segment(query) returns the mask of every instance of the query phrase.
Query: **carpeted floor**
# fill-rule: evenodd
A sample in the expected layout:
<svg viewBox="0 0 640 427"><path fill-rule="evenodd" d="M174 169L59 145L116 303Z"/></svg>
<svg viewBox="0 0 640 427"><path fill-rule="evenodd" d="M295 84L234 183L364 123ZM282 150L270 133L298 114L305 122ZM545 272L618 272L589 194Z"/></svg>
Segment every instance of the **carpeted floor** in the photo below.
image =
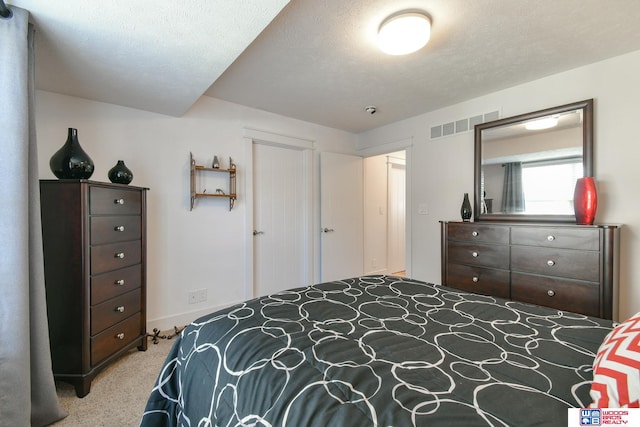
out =
<svg viewBox="0 0 640 427"><path fill-rule="evenodd" d="M152 338L148 338L148 350L144 352L133 349L104 370L93 380L90 393L81 399L76 396L74 387L66 383L56 382L57 392L61 405L69 414L66 418L54 424L55 427L71 426L76 427L115 427L138 426L147 400L162 365L175 339L160 339L157 344L153 344Z"/></svg>

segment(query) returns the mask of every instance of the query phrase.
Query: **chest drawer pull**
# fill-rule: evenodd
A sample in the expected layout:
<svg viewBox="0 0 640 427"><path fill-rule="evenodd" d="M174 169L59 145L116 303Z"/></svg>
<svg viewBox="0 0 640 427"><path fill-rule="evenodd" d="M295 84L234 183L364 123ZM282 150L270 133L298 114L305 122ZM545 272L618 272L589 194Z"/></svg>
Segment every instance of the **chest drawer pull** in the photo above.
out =
<svg viewBox="0 0 640 427"><path fill-rule="evenodd" d="M479 254L477 251L473 251L471 255L472 255L472 257L476 258L480 255Z"/></svg>
<svg viewBox="0 0 640 427"><path fill-rule="evenodd" d="M125 226L123 225L119 225L114 228L115 231L120 232L124 232L125 230Z"/></svg>
<svg viewBox="0 0 640 427"><path fill-rule="evenodd" d="M473 282L476 283L479 281L479 277L475 276L473 276L472 279Z"/></svg>
<svg viewBox="0 0 640 427"><path fill-rule="evenodd" d="M115 258L123 259L125 256L124 252L119 252L119 253L114 254Z"/></svg>
<svg viewBox="0 0 640 427"><path fill-rule="evenodd" d="M555 236L551 235L548 235L547 238L548 242L549 240L550 242L555 240Z"/></svg>
<svg viewBox="0 0 640 427"><path fill-rule="evenodd" d="M115 284L119 286L123 286L125 284L125 280L123 279L119 279L115 281Z"/></svg>
<svg viewBox="0 0 640 427"><path fill-rule="evenodd" d="M547 263L548 266L553 266L555 265L555 261L551 260L548 260Z"/></svg>
<svg viewBox="0 0 640 427"><path fill-rule="evenodd" d="M119 199L114 199L114 204L123 205L125 204L125 200L122 198L117 198Z"/></svg>
<svg viewBox="0 0 640 427"><path fill-rule="evenodd" d="M476 231L474 231L471 233L473 237L476 237L480 234Z"/></svg>
<svg viewBox="0 0 640 427"><path fill-rule="evenodd" d="M122 313L125 311L125 307L123 306L119 306L115 308L115 311Z"/></svg>
<svg viewBox="0 0 640 427"><path fill-rule="evenodd" d="M549 297L553 297L555 295L555 291L551 290L549 290L548 289L547 294Z"/></svg>
<svg viewBox="0 0 640 427"><path fill-rule="evenodd" d="M121 332L116 335L116 338L120 340L124 340L125 336L125 334Z"/></svg>

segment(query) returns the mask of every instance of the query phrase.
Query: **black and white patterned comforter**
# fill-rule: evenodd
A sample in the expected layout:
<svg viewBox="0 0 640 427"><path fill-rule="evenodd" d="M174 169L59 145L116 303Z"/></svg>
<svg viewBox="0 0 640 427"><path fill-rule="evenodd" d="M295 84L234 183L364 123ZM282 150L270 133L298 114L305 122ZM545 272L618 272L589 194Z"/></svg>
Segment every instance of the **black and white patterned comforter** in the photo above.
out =
<svg viewBox="0 0 640 427"><path fill-rule="evenodd" d="M257 299L199 318L185 329L171 351L149 398L141 426L424 426L491 426L566 425L568 407L588 406L591 367L597 348L612 326L610 321L458 291L414 280L385 276L368 276L292 290Z"/></svg>

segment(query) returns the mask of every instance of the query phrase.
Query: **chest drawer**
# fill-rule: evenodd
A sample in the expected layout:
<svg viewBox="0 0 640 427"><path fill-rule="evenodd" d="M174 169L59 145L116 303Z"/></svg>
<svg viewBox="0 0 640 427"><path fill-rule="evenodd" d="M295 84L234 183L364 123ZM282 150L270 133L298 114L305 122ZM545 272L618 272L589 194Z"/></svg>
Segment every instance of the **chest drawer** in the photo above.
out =
<svg viewBox="0 0 640 427"><path fill-rule="evenodd" d="M584 251L577 251L565 249L540 248L525 246L513 246L511 249L511 269L514 271L569 278L597 282L600 280L600 257L598 252Z"/></svg>
<svg viewBox="0 0 640 427"><path fill-rule="evenodd" d="M515 245L523 245L543 247L560 248L599 251L599 230L592 228L572 228L544 227L513 227L511 231L511 243Z"/></svg>
<svg viewBox="0 0 640 427"><path fill-rule="evenodd" d="M89 210L91 215L100 214L139 214L141 211L141 196L139 191L135 191L117 188L110 188L91 186L89 193Z"/></svg>
<svg viewBox="0 0 640 427"><path fill-rule="evenodd" d="M494 226L482 224L470 223L448 223L447 228L448 237L451 239L481 242L507 244L509 243L509 227Z"/></svg>
<svg viewBox="0 0 640 427"><path fill-rule="evenodd" d="M500 270L456 264L449 264L447 269L446 284L447 286L467 291L505 298L509 298L510 294L510 273L506 270Z"/></svg>
<svg viewBox="0 0 640 427"><path fill-rule="evenodd" d="M141 259L141 240L116 243L91 247L90 251L91 275L102 273L108 271L113 270L140 263Z"/></svg>
<svg viewBox="0 0 640 427"><path fill-rule="evenodd" d="M599 287L597 284L576 281L566 279L543 277L512 272L511 298L517 301L521 301L575 312L598 317L603 316L600 312Z"/></svg>
<svg viewBox="0 0 640 427"><path fill-rule="evenodd" d="M133 266L120 269L97 275L91 276L90 281L91 305L96 305L106 300L140 287L142 282L141 269L141 263Z"/></svg>
<svg viewBox="0 0 640 427"><path fill-rule="evenodd" d="M509 269L509 247L505 245L490 245L453 241L449 241L448 246L448 258L451 263L490 267L504 269Z"/></svg>
<svg viewBox="0 0 640 427"><path fill-rule="evenodd" d="M137 339L144 333L142 319L141 315L134 315L107 329L96 336L91 338L91 364L96 365L111 355Z"/></svg>
<svg viewBox="0 0 640 427"><path fill-rule="evenodd" d="M123 320L133 314L140 311L141 301L141 293L139 288L132 291L112 299L106 301L91 307L91 335L95 335L107 328Z"/></svg>
<svg viewBox="0 0 640 427"><path fill-rule="evenodd" d="M107 243L140 239L141 235L141 220L140 216L133 216L102 216L98 217L94 216L90 218L91 238L91 245L97 245Z"/></svg>

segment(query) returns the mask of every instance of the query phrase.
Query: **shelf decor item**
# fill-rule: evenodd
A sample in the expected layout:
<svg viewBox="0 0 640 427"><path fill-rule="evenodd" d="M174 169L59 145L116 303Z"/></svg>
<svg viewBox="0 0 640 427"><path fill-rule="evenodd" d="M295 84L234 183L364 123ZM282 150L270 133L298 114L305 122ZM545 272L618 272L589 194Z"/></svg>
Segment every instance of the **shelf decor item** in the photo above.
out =
<svg viewBox="0 0 640 427"><path fill-rule="evenodd" d="M213 160L212 167L212 168L217 169L221 168L220 167L220 164L217 155L215 155Z"/></svg>
<svg viewBox="0 0 640 427"><path fill-rule="evenodd" d="M108 175L109 180L113 183L125 184L129 184L133 179L133 174L131 170L126 166L123 160L118 160L115 166L109 170Z"/></svg>
<svg viewBox="0 0 640 427"><path fill-rule="evenodd" d="M461 214L462 220L466 222L469 222L472 216L472 210L468 195L468 193L464 193L463 203L462 204L460 212Z"/></svg>
<svg viewBox="0 0 640 427"><path fill-rule="evenodd" d="M584 177L577 179L574 194L574 207L576 219L576 223L582 225L593 225L597 208L597 192L595 180L593 177Z"/></svg>
<svg viewBox="0 0 640 427"><path fill-rule="evenodd" d="M90 178L94 170L94 164L91 158L82 148L79 143L77 129L73 128L68 128L68 136L65 143L50 159L49 165L55 176L59 179L86 179Z"/></svg>

